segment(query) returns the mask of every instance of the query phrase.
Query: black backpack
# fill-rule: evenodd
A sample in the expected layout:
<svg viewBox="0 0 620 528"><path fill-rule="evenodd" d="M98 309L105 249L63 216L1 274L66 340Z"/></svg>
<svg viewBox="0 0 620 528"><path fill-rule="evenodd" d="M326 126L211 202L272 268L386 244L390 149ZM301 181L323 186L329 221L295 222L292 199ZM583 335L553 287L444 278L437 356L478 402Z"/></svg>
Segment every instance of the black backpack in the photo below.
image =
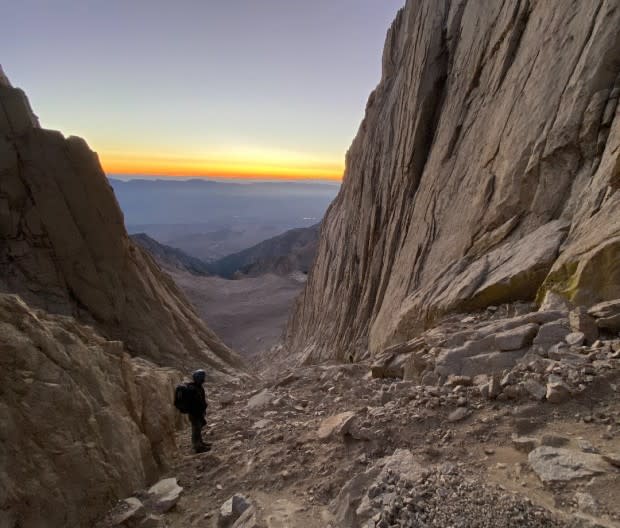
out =
<svg viewBox="0 0 620 528"><path fill-rule="evenodd" d="M175 407L182 413L186 414L190 412L192 401L192 397L191 392L187 384L180 384L175 387L174 403Z"/></svg>

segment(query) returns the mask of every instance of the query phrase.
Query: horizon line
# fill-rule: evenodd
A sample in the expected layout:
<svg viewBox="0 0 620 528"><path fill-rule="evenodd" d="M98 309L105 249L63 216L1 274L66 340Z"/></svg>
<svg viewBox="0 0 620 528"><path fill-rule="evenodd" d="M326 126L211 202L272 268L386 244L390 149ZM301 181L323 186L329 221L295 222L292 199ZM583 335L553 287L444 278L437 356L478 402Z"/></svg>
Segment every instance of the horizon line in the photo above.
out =
<svg viewBox="0 0 620 528"><path fill-rule="evenodd" d="M342 184L342 176L338 177L328 176L303 176L281 175L223 175L201 174L175 174L161 173L115 172L103 171L109 179L114 177L130 179L179 179L192 180L196 179L207 180L222 180L231 181L240 180L270 182L310 182L317 181L338 184Z"/></svg>

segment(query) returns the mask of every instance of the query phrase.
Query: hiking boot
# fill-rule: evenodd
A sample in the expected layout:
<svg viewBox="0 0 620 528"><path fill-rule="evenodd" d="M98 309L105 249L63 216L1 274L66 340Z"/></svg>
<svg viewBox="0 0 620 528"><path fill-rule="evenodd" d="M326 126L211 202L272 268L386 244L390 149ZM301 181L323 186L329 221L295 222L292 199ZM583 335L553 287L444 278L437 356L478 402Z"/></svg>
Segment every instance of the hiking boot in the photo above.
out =
<svg viewBox="0 0 620 528"><path fill-rule="evenodd" d="M202 453L207 452L211 450L211 445L209 444L203 444L205 443L202 444L194 447L194 448L195 453Z"/></svg>

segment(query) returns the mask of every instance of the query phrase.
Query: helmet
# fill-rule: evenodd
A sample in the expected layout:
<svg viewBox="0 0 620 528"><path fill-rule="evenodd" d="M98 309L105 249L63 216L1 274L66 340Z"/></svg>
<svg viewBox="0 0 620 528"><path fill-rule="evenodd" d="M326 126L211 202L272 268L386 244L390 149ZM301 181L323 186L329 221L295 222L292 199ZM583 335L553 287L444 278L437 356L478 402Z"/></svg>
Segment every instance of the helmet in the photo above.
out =
<svg viewBox="0 0 620 528"><path fill-rule="evenodd" d="M193 381L199 384L205 383L204 382L206 378L206 372L202 369L198 369L192 373L192 377Z"/></svg>

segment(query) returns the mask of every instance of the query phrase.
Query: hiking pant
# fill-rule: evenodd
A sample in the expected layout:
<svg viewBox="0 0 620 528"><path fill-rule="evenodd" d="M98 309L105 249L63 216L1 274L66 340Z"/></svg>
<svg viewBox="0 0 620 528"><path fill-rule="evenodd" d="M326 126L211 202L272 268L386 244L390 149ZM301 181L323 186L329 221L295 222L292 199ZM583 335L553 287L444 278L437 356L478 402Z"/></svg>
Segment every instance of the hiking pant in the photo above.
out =
<svg viewBox="0 0 620 528"><path fill-rule="evenodd" d="M197 416L189 415L189 419L192 427L192 446L194 449L199 448L205 446L202 438L202 429L206 423L206 422L203 416Z"/></svg>

